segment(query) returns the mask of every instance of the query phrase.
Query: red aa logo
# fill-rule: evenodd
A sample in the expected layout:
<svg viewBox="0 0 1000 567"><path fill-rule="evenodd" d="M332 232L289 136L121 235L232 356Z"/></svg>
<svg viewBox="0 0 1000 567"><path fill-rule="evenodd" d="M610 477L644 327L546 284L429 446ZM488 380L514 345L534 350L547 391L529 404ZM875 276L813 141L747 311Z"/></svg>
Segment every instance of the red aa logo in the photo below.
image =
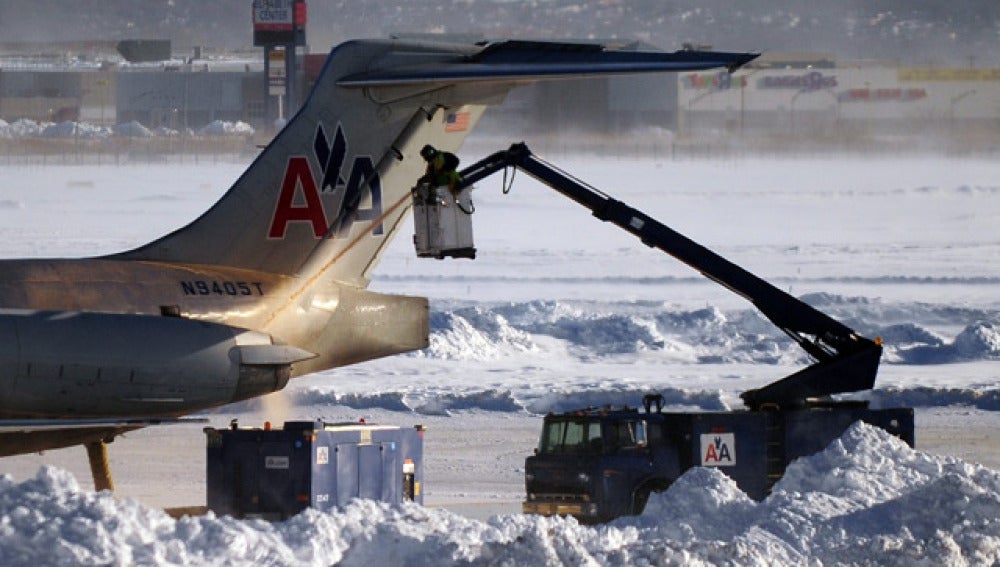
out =
<svg viewBox="0 0 1000 567"><path fill-rule="evenodd" d="M314 154L322 170L322 187L317 186L309 161L306 156L289 156L268 234L269 238L284 239L289 224L295 222L309 223L315 238L329 237L334 238L346 236L355 221L376 220L382 215L382 195L380 178L369 156L356 156L353 161L348 180L344 182L343 169L347 153L347 142L339 123L331 145L320 123L314 141ZM340 197L338 209L331 222L320 194L328 194ZM367 209L359 208L364 189L370 191L372 207ZM378 223L372 229L372 235L383 235L382 223Z"/></svg>
<svg viewBox="0 0 1000 567"><path fill-rule="evenodd" d="M736 466L736 454L735 435L731 433L700 434L701 456L701 466Z"/></svg>

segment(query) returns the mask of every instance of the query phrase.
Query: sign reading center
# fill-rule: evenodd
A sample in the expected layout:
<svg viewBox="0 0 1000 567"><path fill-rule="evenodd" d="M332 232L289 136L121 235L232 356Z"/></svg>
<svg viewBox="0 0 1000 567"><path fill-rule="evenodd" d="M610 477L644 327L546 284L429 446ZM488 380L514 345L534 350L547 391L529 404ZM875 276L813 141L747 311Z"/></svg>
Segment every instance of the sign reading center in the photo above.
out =
<svg viewBox="0 0 1000 567"><path fill-rule="evenodd" d="M306 4L304 0L254 0L252 4L254 44L258 46L277 45L303 45L307 18Z"/></svg>

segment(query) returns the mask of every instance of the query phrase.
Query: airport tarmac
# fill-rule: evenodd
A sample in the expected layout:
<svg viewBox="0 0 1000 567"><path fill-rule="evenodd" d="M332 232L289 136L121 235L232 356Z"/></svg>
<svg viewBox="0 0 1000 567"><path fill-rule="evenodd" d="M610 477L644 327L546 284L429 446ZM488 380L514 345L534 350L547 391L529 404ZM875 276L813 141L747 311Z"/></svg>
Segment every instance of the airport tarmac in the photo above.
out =
<svg viewBox="0 0 1000 567"><path fill-rule="evenodd" d="M523 461L534 449L542 420L541 416L500 412L464 411L448 416L433 416L396 412L332 408L325 418L329 422L351 420L363 417L369 422L406 426L421 424L426 426L424 504L429 507L445 508L474 519L485 519L496 514L518 513L523 495ZM173 425L145 429L127 434L108 446L117 495L122 498L133 498L150 507L165 508L205 505L205 439L202 425ZM1000 413L959 407L921 409L916 412L917 449L929 453L952 456L1000 471ZM19 481L32 477L41 466L52 465L73 472L83 490L92 490L93 486L84 448L77 447L0 459L0 471ZM263 419L257 416L240 415L240 425L248 427L263 426ZM227 427L232 415L211 417L211 427Z"/></svg>

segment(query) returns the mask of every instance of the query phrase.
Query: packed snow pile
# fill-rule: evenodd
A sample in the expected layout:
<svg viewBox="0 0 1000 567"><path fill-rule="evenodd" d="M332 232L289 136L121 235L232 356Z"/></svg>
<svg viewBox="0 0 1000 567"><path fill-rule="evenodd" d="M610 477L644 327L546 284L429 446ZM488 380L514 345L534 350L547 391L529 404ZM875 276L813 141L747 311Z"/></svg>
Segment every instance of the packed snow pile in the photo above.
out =
<svg viewBox="0 0 1000 567"><path fill-rule="evenodd" d="M411 504L395 507L362 499L329 514L309 510L285 522L242 521L212 515L178 520L129 500L117 500L108 493L83 492L69 473L53 468L41 468L34 479L19 483L0 477L0 565L77 564L386 565L510 564L514 565L763 564L993 564L1000 560L1000 473L955 459L919 453L878 429L857 423L822 453L794 462L771 496L759 504L746 497L731 480L716 469L693 468L663 494L653 496L643 516L622 518L608 525L585 527L570 519L515 515L495 516L485 523Z"/></svg>
<svg viewBox="0 0 1000 567"><path fill-rule="evenodd" d="M748 499L729 478L714 469L693 469L665 493L651 499L645 515L637 520L619 519L618 525L634 525L658 534L665 540L708 542L706 559L711 562L802 564L817 560L824 564L939 565L976 564L991 565L1000 559L1000 473L948 457L934 456L916 451L879 429L859 422L821 453L794 462L768 498L759 504Z"/></svg>
<svg viewBox="0 0 1000 567"><path fill-rule="evenodd" d="M123 137L140 138L147 138L153 136L153 132L137 121L133 120L128 122L119 124L114 127L113 131L115 135Z"/></svg>
<svg viewBox="0 0 1000 567"><path fill-rule="evenodd" d="M319 413L328 406L341 406L357 410L379 409L393 411L413 412L422 415L446 415L465 410L481 410L495 412L527 413L541 415L551 412L565 412L585 407L612 406L636 406L651 389L632 387L579 389L570 391L562 390L514 392L509 389L464 387L465 388L426 386L421 388L402 391L341 392L315 387L291 389L281 393L294 407L311 408ZM673 388L656 388L668 408L697 409L708 411L725 411L730 407L723 401L721 392L706 390L688 390ZM257 411L264 407L265 402L259 398L205 412L230 414L234 411Z"/></svg>
<svg viewBox="0 0 1000 567"><path fill-rule="evenodd" d="M299 389L287 396L296 407L312 407L318 410L320 406L342 406L357 410L381 409L392 411L414 412L423 415L451 415L451 412L471 409L499 412L521 412L525 409L521 403L513 397L509 390L488 389L484 390L466 389L465 391L429 389L418 389L406 392L386 392L342 393L314 388ZM242 402L239 407L244 410L254 410L264 407L265 402L260 399ZM219 412L227 411L219 408Z"/></svg>
<svg viewBox="0 0 1000 567"><path fill-rule="evenodd" d="M48 127L54 125L51 123L40 123L27 119L20 119L10 123L0 120L0 138L12 139L34 137L41 136L43 131Z"/></svg>
<svg viewBox="0 0 1000 567"><path fill-rule="evenodd" d="M84 122L65 121L45 126L40 133L40 137L47 138L74 139L96 139L105 138L111 135L111 130L105 127L97 126Z"/></svg>
<svg viewBox="0 0 1000 567"><path fill-rule="evenodd" d="M961 359L974 360L979 358L1000 359L1000 328L992 323L983 321L967 327L956 338L952 346L956 352L956 356Z"/></svg>
<svg viewBox="0 0 1000 567"><path fill-rule="evenodd" d="M203 136L248 136L254 134L254 129L248 124L242 121L232 122L219 120L215 120L197 131L198 135Z"/></svg>
<svg viewBox="0 0 1000 567"><path fill-rule="evenodd" d="M176 137L180 135L180 131L161 126L155 129L150 129L136 121L125 122L112 127L100 126L86 122L66 121L57 123L45 122L38 122L28 119L20 119L11 123L0 120L0 139L13 139L36 138L98 140L116 137L139 138L168 137ZM230 121L216 120L195 131L187 130L187 135L210 136L252 136L255 131L251 125L241 121Z"/></svg>
<svg viewBox="0 0 1000 567"><path fill-rule="evenodd" d="M809 358L792 340L753 309L723 310L713 306L697 309L679 309L656 302L532 301L516 303L496 304L449 302L431 312L431 347L413 356L447 359L490 360L539 350L539 343L555 339L568 345L567 353L581 360L652 351L669 360L697 364L743 363L764 364L806 364ZM885 362L917 365L1000 359L1000 323L995 312L956 309L950 306L933 308L919 305L888 306L879 302L827 294L823 308L849 320L867 336L883 338L886 351ZM965 326L952 340L924 326L943 322L951 326ZM816 295L804 299L816 303Z"/></svg>
<svg viewBox="0 0 1000 567"><path fill-rule="evenodd" d="M502 353L531 351L537 349L526 333L512 327L501 314L477 307L457 309L453 312L434 312L431 316L431 325L435 331L430 338L430 347L414 356L429 356L437 358L458 360L465 359L474 359L485 360L499 357Z"/></svg>

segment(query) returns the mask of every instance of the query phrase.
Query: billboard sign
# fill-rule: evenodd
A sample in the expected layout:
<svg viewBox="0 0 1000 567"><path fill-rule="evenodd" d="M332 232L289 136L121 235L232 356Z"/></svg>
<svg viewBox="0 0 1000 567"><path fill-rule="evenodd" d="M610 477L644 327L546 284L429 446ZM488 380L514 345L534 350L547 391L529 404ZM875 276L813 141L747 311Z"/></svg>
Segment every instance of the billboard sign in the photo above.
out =
<svg viewBox="0 0 1000 567"><path fill-rule="evenodd" d="M287 74L286 69L286 52L282 49L272 49L268 55L268 94L275 96L282 96L286 95Z"/></svg>
<svg viewBox="0 0 1000 567"><path fill-rule="evenodd" d="M253 0L252 9L254 45L285 45L290 44L303 45L306 25L306 4L304 0Z"/></svg>
<svg viewBox="0 0 1000 567"><path fill-rule="evenodd" d="M254 0L253 5L253 23L254 31L289 31L293 29L293 0Z"/></svg>

